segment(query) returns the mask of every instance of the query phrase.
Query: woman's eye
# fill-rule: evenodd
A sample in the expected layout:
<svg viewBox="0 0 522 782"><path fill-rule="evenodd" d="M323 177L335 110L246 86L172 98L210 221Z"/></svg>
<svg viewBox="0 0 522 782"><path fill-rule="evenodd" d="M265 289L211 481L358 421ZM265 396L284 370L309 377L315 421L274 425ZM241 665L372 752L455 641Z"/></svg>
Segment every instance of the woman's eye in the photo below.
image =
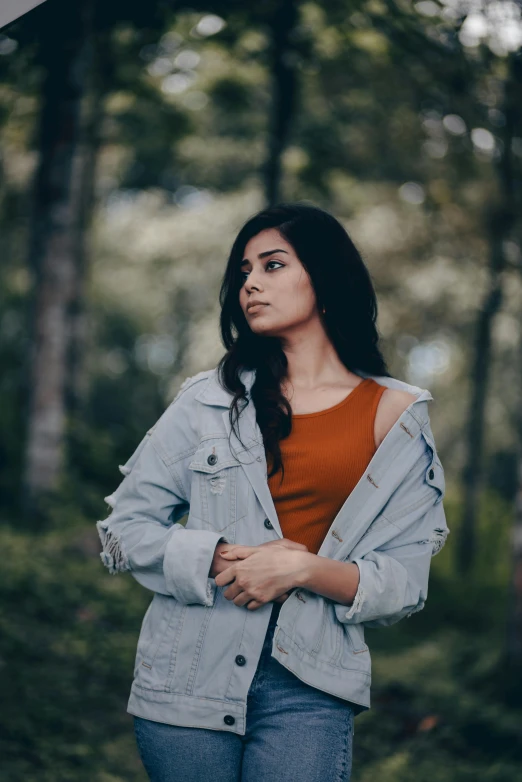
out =
<svg viewBox="0 0 522 782"><path fill-rule="evenodd" d="M280 262L273 260L274 261L269 261L266 265L267 270L269 266L274 263L279 265L280 266L284 266L284 264ZM246 275L249 273L245 271L241 271L240 273L240 277L244 280L246 279Z"/></svg>

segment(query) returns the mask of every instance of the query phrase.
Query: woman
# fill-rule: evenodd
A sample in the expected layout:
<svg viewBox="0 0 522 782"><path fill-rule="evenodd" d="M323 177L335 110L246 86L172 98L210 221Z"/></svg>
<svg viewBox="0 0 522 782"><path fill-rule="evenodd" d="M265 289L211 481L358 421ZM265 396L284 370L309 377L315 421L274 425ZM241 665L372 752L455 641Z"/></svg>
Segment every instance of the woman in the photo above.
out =
<svg viewBox="0 0 522 782"><path fill-rule="evenodd" d="M152 782L240 782L350 780L355 715L369 708L370 657L363 626L387 626L424 607L431 557L441 549L448 533L443 508L444 478L426 411L431 393L390 377L378 345L375 295L367 268L343 227L332 215L312 205L284 203L261 211L245 223L232 248L221 290L221 333L227 352L217 368L188 379L169 408L148 433L122 471L127 477L107 500L114 509L108 519L97 524L103 546L101 557L112 573L128 570L155 595L142 624L128 710L133 715L139 752ZM185 526L177 521L189 511Z"/></svg>

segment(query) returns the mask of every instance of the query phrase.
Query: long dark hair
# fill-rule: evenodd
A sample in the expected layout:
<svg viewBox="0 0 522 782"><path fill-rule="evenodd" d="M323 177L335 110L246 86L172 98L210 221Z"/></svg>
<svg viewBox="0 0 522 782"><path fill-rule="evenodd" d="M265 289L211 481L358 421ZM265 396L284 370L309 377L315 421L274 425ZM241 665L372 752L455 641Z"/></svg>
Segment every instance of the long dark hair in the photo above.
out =
<svg viewBox="0 0 522 782"><path fill-rule="evenodd" d="M221 307L220 322L222 340L227 352L221 359L217 368L221 385L234 395L230 409L230 421L232 428L240 415L239 400L248 405L246 389L240 378L242 369L255 370L255 380L250 391L268 460L273 462L268 478L283 467L279 442L290 434L292 425L291 407L281 391L281 381L286 377L287 363L279 338L259 335L251 331L240 305L239 293L244 282L240 266L248 241L265 229L275 228L292 247L309 276L316 295L318 309L328 335L340 359L349 371L356 373L360 370L368 374L390 376L378 344L379 337L376 326L377 302L370 274L361 256L344 228L334 216L321 208L301 202L282 202L262 210L247 220L234 241L222 282L219 297Z"/></svg>

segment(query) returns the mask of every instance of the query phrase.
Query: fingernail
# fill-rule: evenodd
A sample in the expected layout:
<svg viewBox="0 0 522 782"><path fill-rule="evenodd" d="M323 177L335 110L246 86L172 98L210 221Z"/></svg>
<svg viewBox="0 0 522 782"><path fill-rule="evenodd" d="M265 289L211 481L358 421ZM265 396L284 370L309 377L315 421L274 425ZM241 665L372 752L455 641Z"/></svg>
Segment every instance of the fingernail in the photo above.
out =
<svg viewBox="0 0 522 782"><path fill-rule="evenodd" d="M221 549L220 554L224 554L228 553L228 550L222 550Z"/></svg>

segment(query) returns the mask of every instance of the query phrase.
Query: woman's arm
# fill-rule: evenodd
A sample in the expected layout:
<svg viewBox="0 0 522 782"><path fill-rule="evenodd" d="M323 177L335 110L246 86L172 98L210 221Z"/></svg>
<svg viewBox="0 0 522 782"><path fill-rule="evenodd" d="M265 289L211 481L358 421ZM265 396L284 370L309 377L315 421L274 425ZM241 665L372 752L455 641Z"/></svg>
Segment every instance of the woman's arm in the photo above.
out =
<svg viewBox="0 0 522 782"><path fill-rule="evenodd" d="M225 559L237 560L215 578L217 586L231 585L222 594L237 605L255 609L295 587L300 587L319 594L334 601L337 619L344 624L364 622L368 626L388 626L423 608L426 600L431 559L441 548L449 531L446 524L443 506L439 503L410 513L402 533L398 533L385 549L371 551L352 562L343 562L306 552L286 550L280 546L267 548L232 545L220 555Z"/></svg>
<svg viewBox="0 0 522 782"><path fill-rule="evenodd" d="M235 560L215 578L217 586L231 585L222 594L239 606L247 605L248 609L255 609L267 602L272 601L296 587L302 587L349 606L357 592L359 580L359 570L356 564L337 561L298 549L290 549L281 545L281 541L273 541L274 546L261 546L223 545L219 556L225 561Z"/></svg>
<svg viewBox="0 0 522 782"><path fill-rule="evenodd" d="M153 591L174 597L183 604L197 603L210 606L214 601L215 586L207 576L217 543L227 538L215 530L187 529L177 521L189 507L175 464L170 464L163 454L155 431L144 443L129 472L114 493L109 498L113 510L107 519L96 522L102 545L101 559L111 574L128 571L140 584Z"/></svg>
<svg viewBox="0 0 522 782"><path fill-rule="evenodd" d="M343 605L351 605L357 592L360 578L359 568L353 563L339 561L309 553L307 557L303 557L303 567L298 586L319 594Z"/></svg>

